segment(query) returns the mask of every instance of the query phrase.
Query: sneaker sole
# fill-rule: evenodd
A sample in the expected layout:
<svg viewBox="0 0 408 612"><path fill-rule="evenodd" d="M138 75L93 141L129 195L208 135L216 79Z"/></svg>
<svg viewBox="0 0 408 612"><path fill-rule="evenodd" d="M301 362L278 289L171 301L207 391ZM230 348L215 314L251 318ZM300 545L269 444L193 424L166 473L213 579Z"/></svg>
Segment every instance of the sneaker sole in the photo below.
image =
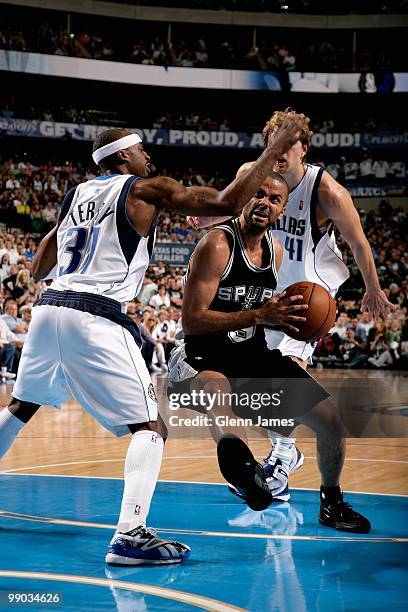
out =
<svg viewBox="0 0 408 612"><path fill-rule="evenodd" d="M124 565L128 566L133 565L165 565L170 564L181 563L182 559L167 560L150 560L140 559L118 555L109 552L106 556L105 561L107 564L119 566L120 565Z"/></svg>
<svg viewBox="0 0 408 612"><path fill-rule="evenodd" d="M366 534L370 532L372 527L368 528L354 528L351 526L348 528L341 523L336 522L332 523L331 522L327 522L319 518L318 521L322 526L333 528L340 531L350 533L362 534Z"/></svg>
<svg viewBox="0 0 408 612"><path fill-rule="evenodd" d="M266 509L272 503L273 499L265 481L261 466L258 474L257 469L258 464L253 455L245 443L239 437L232 435L222 437L217 446L218 463L222 474L226 481L235 487L243 490L245 495L245 501L251 509L260 511ZM261 483L264 483L264 488Z"/></svg>

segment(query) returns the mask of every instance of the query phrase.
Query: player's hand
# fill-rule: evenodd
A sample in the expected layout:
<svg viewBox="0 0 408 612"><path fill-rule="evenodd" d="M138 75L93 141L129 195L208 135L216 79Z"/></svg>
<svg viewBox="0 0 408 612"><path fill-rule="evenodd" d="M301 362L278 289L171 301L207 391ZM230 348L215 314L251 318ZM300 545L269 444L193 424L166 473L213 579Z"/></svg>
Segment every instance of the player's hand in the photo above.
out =
<svg viewBox="0 0 408 612"><path fill-rule="evenodd" d="M270 299L258 309L261 324L274 324L284 331L296 333L300 330L296 327L296 323L302 323L306 321L305 312L309 306L305 303L299 304L299 302L303 302L303 295L295 295L285 298L286 292L284 291Z"/></svg>
<svg viewBox="0 0 408 612"><path fill-rule="evenodd" d="M381 314L385 315L387 313L387 309L395 310L396 306L389 301L385 293L382 289L378 288L379 289L372 289L366 292L363 297L361 307L361 312L369 312L373 316L377 316Z"/></svg>
<svg viewBox="0 0 408 612"><path fill-rule="evenodd" d="M273 152L274 156L279 156L291 148L300 138L301 132L304 127L305 121L308 125L310 119L303 114L299 114L294 112L289 112L280 127L276 127L270 135L268 141L268 145L267 149L269 149Z"/></svg>

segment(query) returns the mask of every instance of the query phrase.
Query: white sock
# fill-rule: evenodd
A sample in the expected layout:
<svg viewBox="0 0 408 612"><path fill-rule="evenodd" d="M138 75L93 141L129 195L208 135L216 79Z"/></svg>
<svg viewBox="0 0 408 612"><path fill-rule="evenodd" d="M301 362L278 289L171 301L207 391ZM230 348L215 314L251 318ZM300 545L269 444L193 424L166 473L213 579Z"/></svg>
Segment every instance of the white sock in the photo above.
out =
<svg viewBox="0 0 408 612"><path fill-rule="evenodd" d="M26 424L16 417L7 409L9 408L4 408L0 413L0 459L6 453L14 441L18 433L22 428Z"/></svg>
<svg viewBox="0 0 408 612"><path fill-rule="evenodd" d="M161 466L164 444L163 438L156 432L149 430L142 430L133 434L130 442L125 461L124 478L124 490L120 515L118 522L117 531L125 533L141 525L145 526L148 513Z"/></svg>
<svg viewBox="0 0 408 612"><path fill-rule="evenodd" d="M292 460L292 448L296 441L296 438L279 437L273 434L273 441L274 449L273 447L272 457L280 459L284 467L288 470L290 464Z"/></svg>

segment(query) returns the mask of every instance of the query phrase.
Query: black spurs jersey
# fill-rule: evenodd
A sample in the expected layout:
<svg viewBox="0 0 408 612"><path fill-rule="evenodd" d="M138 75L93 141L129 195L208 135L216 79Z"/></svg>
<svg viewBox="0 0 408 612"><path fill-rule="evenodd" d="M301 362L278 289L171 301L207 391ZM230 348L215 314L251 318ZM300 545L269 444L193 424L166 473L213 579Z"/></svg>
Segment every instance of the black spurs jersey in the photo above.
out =
<svg viewBox="0 0 408 612"><path fill-rule="evenodd" d="M273 296L277 285L277 277L272 237L270 232L265 232L264 245L269 252L268 265L264 268L258 267L251 263L246 253L244 241L238 217L216 226L215 230L224 230L230 245L230 256L225 269L220 280L216 294L210 305L209 310L228 312L235 312L256 309ZM255 346L266 346L265 337L263 326L253 326L251 327L228 332L220 332L203 335L185 335L185 341L187 346L196 348L207 347L214 351L224 348L233 348L239 346L243 349L251 348Z"/></svg>

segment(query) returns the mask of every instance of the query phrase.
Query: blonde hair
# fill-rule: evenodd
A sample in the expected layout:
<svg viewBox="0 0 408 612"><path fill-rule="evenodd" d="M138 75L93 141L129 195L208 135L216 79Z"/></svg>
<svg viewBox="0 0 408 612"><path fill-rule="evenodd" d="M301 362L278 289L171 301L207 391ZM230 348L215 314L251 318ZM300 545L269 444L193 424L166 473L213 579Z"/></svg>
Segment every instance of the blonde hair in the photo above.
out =
<svg viewBox="0 0 408 612"><path fill-rule="evenodd" d="M264 138L264 142L265 146L268 144L268 140L270 135L276 127L280 128L288 114L292 112L297 112L290 107L288 107L283 110L275 111L265 125L262 132ZM312 133L309 127L309 125L305 118L304 124L301 130L300 141L302 144L308 147Z"/></svg>
<svg viewBox="0 0 408 612"><path fill-rule="evenodd" d="M23 274L27 274L27 286L30 282L30 274L29 270L25 269L23 269L18 272L16 277L16 281L15 285L18 287L22 287L21 277Z"/></svg>

